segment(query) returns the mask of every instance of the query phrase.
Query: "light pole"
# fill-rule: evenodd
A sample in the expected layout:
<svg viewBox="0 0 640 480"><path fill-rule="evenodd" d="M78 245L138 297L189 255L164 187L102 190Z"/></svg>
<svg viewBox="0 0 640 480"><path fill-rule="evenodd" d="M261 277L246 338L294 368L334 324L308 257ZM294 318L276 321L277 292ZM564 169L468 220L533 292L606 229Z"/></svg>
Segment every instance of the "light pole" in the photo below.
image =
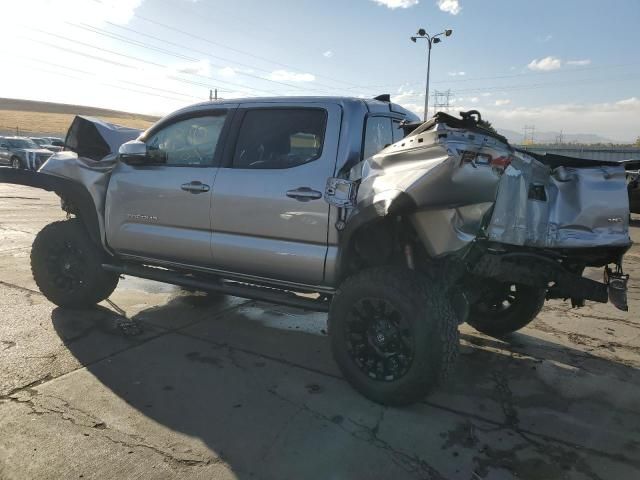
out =
<svg viewBox="0 0 640 480"><path fill-rule="evenodd" d="M451 35L453 31L451 29L447 29L444 31L435 35L431 36L425 31L427 30L420 28L416 35L411 37L412 42L416 43L418 39L426 39L428 43L428 60L427 71L426 86L425 103L424 120L426 121L428 117L429 90L430 70L430 62L432 45L442 42L440 37L443 35L447 37Z"/></svg>

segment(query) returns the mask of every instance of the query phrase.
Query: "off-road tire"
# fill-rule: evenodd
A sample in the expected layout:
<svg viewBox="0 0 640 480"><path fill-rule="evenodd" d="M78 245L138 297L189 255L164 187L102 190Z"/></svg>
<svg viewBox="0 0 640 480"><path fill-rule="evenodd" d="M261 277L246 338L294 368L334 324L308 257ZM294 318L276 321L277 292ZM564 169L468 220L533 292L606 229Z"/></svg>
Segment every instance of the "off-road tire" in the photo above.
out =
<svg viewBox="0 0 640 480"><path fill-rule="evenodd" d="M343 374L353 387L370 400L381 404L398 406L414 403L424 398L426 394L445 379L453 369L458 353L459 336L457 318L443 290L435 284L431 284L424 275L407 269L388 267L378 267L358 273L344 281L335 294L331 302L329 314L329 335L334 358ZM358 303L369 298L384 300L400 314L410 329L413 340L413 358L403 376L389 381L371 378L356 362L355 358L349 353L348 326L350 316Z"/></svg>
<svg viewBox="0 0 640 480"><path fill-rule="evenodd" d="M70 308L85 308L93 306L110 296L117 286L119 278L118 274L105 271L101 266L105 258L105 253L93 243L81 221L75 218L50 224L40 231L33 242L31 254L31 266L34 280L45 297L58 306Z"/></svg>
<svg viewBox="0 0 640 480"><path fill-rule="evenodd" d="M16 169L21 169L23 168L22 161L17 157L12 157L10 161L10 164L11 168Z"/></svg>
<svg viewBox="0 0 640 480"><path fill-rule="evenodd" d="M480 310L477 305L472 305L469 314L467 321L471 326L482 333L492 336L499 337L507 335L523 328L535 319L541 310L544 304L546 295L546 289L521 285L516 285L517 291L516 301L503 311L497 312L492 312L484 310Z"/></svg>

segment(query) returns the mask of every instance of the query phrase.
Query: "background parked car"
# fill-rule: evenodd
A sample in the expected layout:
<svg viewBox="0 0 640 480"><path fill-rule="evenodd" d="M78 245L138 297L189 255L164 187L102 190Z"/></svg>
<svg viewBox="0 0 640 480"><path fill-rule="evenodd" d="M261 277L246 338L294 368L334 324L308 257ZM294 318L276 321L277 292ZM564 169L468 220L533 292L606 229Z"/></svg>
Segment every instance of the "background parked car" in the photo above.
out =
<svg viewBox="0 0 640 480"><path fill-rule="evenodd" d="M50 150L42 148L30 138L24 137L0 137L0 164L10 165L14 169L25 169L36 170L54 153Z"/></svg>
<svg viewBox="0 0 640 480"><path fill-rule="evenodd" d="M32 140L42 148L55 152L61 151L63 148L62 146L58 146L51 143L51 142L48 138L44 137L30 137L31 141Z"/></svg>
<svg viewBox="0 0 640 480"><path fill-rule="evenodd" d="M48 141L50 145L61 147L65 147L65 140L58 137L41 137Z"/></svg>

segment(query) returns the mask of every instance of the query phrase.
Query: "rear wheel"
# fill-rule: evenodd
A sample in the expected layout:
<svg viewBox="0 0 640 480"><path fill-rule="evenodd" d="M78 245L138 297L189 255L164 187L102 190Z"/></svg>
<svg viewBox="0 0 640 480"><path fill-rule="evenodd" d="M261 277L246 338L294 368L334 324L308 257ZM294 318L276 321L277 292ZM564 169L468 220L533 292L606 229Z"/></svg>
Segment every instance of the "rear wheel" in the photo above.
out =
<svg viewBox="0 0 640 480"><path fill-rule="evenodd" d="M472 306L467 322L477 330L490 336L502 336L516 331L527 325L536 318L545 303L546 289L517 284L500 284L487 293L482 300Z"/></svg>
<svg viewBox="0 0 640 480"><path fill-rule="evenodd" d="M102 270L105 253L92 242L85 228L77 218L70 220L52 223L39 232L34 241L31 254L31 262L33 277L41 292L52 302L61 307L80 308L92 306L109 297L116 287L119 279L118 274Z"/></svg>
<svg viewBox="0 0 640 480"><path fill-rule="evenodd" d="M445 295L438 288L426 288L426 278L414 271L383 267L361 272L346 280L339 288L332 300L329 315L329 332L334 358L345 377L358 391L371 400L386 405L404 405L419 401L447 375L454 365L458 347L457 319Z"/></svg>

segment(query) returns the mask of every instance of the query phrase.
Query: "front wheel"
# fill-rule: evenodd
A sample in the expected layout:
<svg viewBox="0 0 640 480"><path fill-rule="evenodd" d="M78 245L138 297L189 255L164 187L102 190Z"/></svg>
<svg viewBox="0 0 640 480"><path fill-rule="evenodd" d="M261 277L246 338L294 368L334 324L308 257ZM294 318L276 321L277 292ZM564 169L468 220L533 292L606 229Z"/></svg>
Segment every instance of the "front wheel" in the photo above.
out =
<svg viewBox="0 0 640 480"><path fill-rule="evenodd" d="M34 241L31 254L31 264L34 280L45 297L60 307L83 308L92 306L109 297L116 287L119 279L118 274L105 271L102 267L105 255L103 251L91 241L87 231L78 218L49 224L40 231Z"/></svg>
<svg viewBox="0 0 640 480"><path fill-rule="evenodd" d="M499 284L486 293L484 297L471 307L467 322L477 330L491 336L502 336L519 330L527 325L536 318L545 303L546 289L517 284Z"/></svg>
<svg viewBox="0 0 640 480"><path fill-rule="evenodd" d="M457 356L458 344L457 319L443 291L436 285L428 285L425 276L410 270L382 267L361 272L346 280L340 287L332 299L329 315L329 334L334 357L342 373L355 389L374 402L389 405L405 405L419 401L451 372Z"/></svg>

